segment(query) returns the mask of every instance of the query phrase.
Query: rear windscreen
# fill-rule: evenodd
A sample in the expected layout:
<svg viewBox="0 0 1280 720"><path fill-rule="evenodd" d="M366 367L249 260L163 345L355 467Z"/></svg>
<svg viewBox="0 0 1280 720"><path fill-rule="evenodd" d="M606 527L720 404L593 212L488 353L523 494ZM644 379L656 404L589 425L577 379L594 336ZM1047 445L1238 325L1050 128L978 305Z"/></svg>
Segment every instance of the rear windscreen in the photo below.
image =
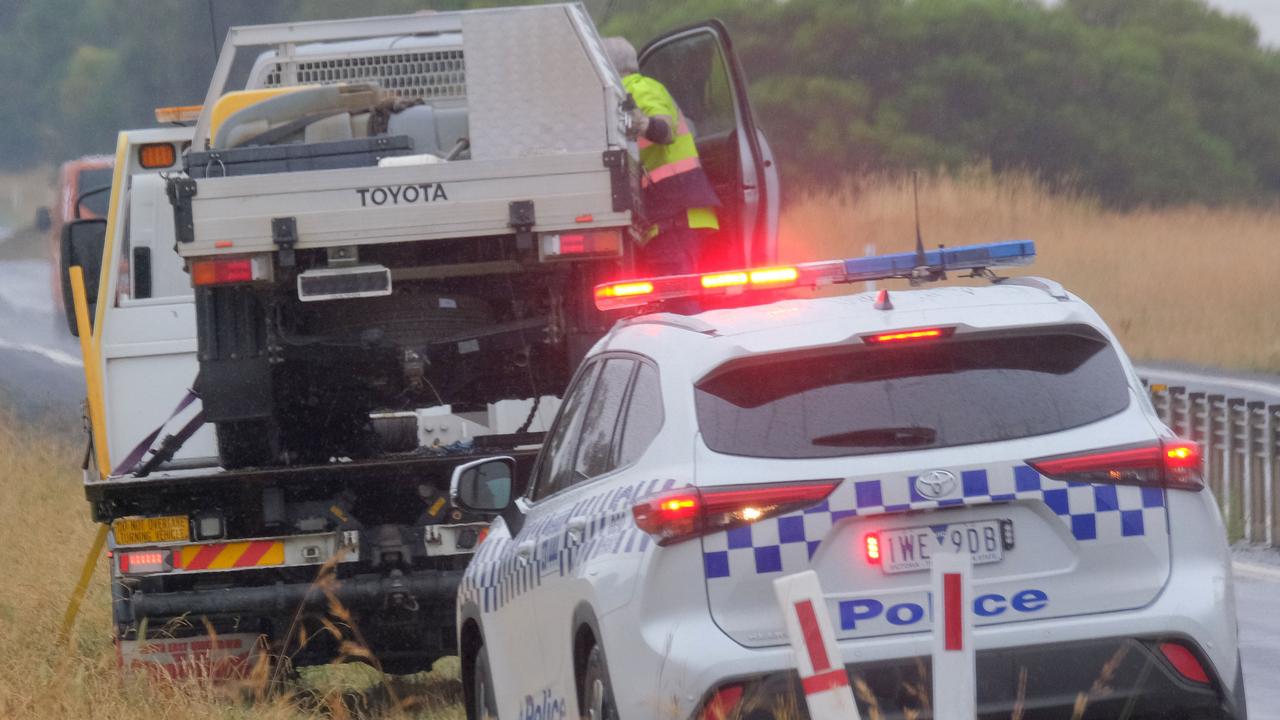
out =
<svg viewBox="0 0 1280 720"><path fill-rule="evenodd" d="M80 205L80 216L87 218L95 217L105 218L109 209L110 189L114 171L112 167L80 170L77 179L78 191L82 199Z"/></svg>
<svg viewBox="0 0 1280 720"><path fill-rule="evenodd" d="M798 458L843 456L964 445L1040 435L1087 424L1122 411L1129 403L1128 383L1120 361L1109 343L1090 327L1055 327L1051 330L998 335L968 334L899 346L855 346L741 358L722 366L695 385L698 421L706 445L716 452L753 457Z"/></svg>

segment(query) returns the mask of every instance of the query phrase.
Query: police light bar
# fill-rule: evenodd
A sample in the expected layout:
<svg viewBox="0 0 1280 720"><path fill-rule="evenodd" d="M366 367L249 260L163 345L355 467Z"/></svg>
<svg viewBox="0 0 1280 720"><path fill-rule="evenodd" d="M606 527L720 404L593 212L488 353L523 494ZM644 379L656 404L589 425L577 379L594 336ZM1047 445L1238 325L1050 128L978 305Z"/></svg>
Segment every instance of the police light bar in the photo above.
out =
<svg viewBox="0 0 1280 720"><path fill-rule="evenodd" d="M595 289L595 303L601 311L633 307L685 297L740 294L747 291L796 287L807 287L895 278L906 278L924 281L942 279L946 272L968 270L975 273L992 268L1032 264L1035 254L1034 243L1028 239L931 250L923 252L923 264L915 252L806 263L796 265L627 280L599 285Z"/></svg>

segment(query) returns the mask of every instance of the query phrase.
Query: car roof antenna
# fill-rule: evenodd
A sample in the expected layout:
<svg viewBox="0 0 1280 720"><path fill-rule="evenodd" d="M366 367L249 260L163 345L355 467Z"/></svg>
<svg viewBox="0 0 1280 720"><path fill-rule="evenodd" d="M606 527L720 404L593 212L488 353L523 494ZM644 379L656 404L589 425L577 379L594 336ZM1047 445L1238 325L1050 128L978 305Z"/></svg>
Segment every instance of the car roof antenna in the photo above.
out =
<svg viewBox="0 0 1280 720"><path fill-rule="evenodd" d="M928 266L923 243L920 218L918 184L919 171L912 171L912 177L915 229L915 267L910 279L910 285L915 286L927 282L945 279L945 269L939 270ZM938 257L942 258L941 252Z"/></svg>
<svg viewBox="0 0 1280 720"><path fill-rule="evenodd" d="M926 259L924 251L921 228L920 217L918 193L918 171L913 171L912 176L915 229L915 243L916 263L917 269L923 269L926 264Z"/></svg>

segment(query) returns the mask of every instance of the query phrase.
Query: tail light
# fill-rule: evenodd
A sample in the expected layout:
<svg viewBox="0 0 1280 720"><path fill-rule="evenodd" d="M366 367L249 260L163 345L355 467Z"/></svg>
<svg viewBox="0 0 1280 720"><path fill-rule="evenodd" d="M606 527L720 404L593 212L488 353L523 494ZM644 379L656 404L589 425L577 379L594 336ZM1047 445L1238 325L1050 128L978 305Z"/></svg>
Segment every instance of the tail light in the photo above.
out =
<svg viewBox="0 0 1280 720"><path fill-rule="evenodd" d="M880 539L878 533L871 533L866 535L864 539L865 549L865 556L868 563L878 565L881 561Z"/></svg>
<svg viewBox="0 0 1280 720"><path fill-rule="evenodd" d="M811 506L823 500L834 490L839 481L827 481L779 484L764 486L736 486L717 488L687 488L662 493L636 504L632 509L637 527L654 537L659 545L669 545L708 533L722 531Z"/></svg>
<svg viewBox="0 0 1280 720"><path fill-rule="evenodd" d="M734 712L742 698L744 693L744 686L736 683L717 688L714 693L702 709L698 716L699 720L728 720L732 717L736 717Z"/></svg>
<svg viewBox="0 0 1280 720"><path fill-rule="evenodd" d="M1182 644L1171 642L1161 642L1159 646L1160 651L1179 674L1186 679L1196 683L1207 684L1211 682L1208 674L1194 652Z"/></svg>
<svg viewBox="0 0 1280 720"><path fill-rule="evenodd" d="M170 558L170 550L141 550L139 551L122 551L119 555L119 569L122 574L143 574L161 572L171 569Z"/></svg>
<svg viewBox="0 0 1280 720"><path fill-rule="evenodd" d="M1203 489L1201 450L1197 443L1183 440L1166 440L1157 442L1111 448L1082 453L1041 458L1027 461L1029 465L1042 474L1053 479L1070 482L1124 484L1182 489L1198 491Z"/></svg>
<svg viewBox="0 0 1280 720"><path fill-rule="evenodd" d="M618 229L597 229L595 230L569 231L557 233L545 233L540 236L540 260L570 260L605 257L617 257L622 255L623 248L622 231Z"/></svg>
<svg viewBox="0 0 1280 720"><path fill-rule="evenodd" d="M873 345L898 344L932 340L943 339L953 335L955 331L954 326L944 328L929 328L905 331L900 331L866 336L862 338L864 343Z"/></svg>
<svg viewBox="0 0 1280 720"><path fill-rule="evenodd" d="M190 261L192 285L198 287L272 280L273 274L270 254L244 257L222 257Z"/></svg>

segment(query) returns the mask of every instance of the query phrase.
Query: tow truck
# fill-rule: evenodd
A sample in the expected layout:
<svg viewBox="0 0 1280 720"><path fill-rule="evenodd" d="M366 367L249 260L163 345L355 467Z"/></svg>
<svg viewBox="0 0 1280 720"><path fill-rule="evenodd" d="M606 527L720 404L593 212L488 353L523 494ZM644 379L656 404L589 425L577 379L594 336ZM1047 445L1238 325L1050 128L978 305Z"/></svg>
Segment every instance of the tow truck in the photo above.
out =
<svg viewBox="0 0 1280 720"><path fill-rule="evenodd" d="M391 447L369 424L369 416L433 403L467 407L562 392L579 359L614 319L591 306L592 286L633 272L635 243L653 210L642 207L644 177L627 110L633 105L581 5L565 4L233 29L229 35L194 130L195 145L169 180L180 254L188 263L196 293L201 393L223 465L237 467L316 462L336 453L367 458ZM723 26L715 21L660 37L640 52L640 68L667 84L696 135L702 163L722 203L720 239L702 253L725 263L769 262L776 253L777 181L767 142L755 127L744 81ZM253 61L246 90L231 90L233 69Z"/></svg>
<svg viewBox="0 0 1280 720"><path fill-rule="evenodd" d="M558 5L230 29L205 106L163 109L156 118L174 127L128 131L118 137L107 216L69 223L61 270L71 294L88 387L85 492L110 554L114 638L123 667L171 674L238 674L261 660L296 667L346 658L357 644L387 673L414 673L455 652L454 600L463 570L487 530L490 514L466 510L450 496L460 474L495 456L511 458L513 486L522 488L572 366L564 314L511 316L495 333L455 321L447 342L433 334L419 363L407 362L403 342L378 395L370 372L353 384L318 381L358 375L361 349L387 353L382 342L333 343L342 333L412 336L417 323L447 327L438 315L518 293L508 310L573 296L575 272L626 271L630 227L640 221L634 143L626 140L616 76L599 51L599 39L580 5ZM667 35L644 50L645 62L673 68L698 55L722 70L671 87L693 117L699 94L733 103L703 116L699 137L707 164L720 167L728 254L772 257L778 198L755 154L764 142L750 121L742 80L722 26L715 22ZM396 134L307 142L307 134L365 130L416 109L442 121L464 107L471 160L445 160ZM317 401L293 410L303 420L353 407L365 445L328 433L312 444L278 445L255 412L275 409L282 387ZM499 128L501 118L548 119L567 110L558 93L592 96L593 150L537 153L551 139L524 126ZM522 385L482 371L470 385L448 381L496 355L540 382ZM555 261L599 232L617 239L606 261ZM290 143L224 147L236 126L240 133L302 133ZM533 100L507 90L547 82L549 97L514 115L488 104ZM278 110L334 101L345 110L301 111L306 123L283 128ZM484 158L501 129L519 148L514 160ZM515 41L545 60L540 74L504 54ZM231 78L240 51L257 51L246 81ZM573 72L586 89L552 82L547 74ZM383 120L351 119L372 99ZM422 381L408 393L387 390L407 377ZM523 329L524 344L509 345L513 323ZM592 307L591 285L574 301ZM583 324L580 354L594 339ZM460 240L440 228L465 227Z"/></svg>

